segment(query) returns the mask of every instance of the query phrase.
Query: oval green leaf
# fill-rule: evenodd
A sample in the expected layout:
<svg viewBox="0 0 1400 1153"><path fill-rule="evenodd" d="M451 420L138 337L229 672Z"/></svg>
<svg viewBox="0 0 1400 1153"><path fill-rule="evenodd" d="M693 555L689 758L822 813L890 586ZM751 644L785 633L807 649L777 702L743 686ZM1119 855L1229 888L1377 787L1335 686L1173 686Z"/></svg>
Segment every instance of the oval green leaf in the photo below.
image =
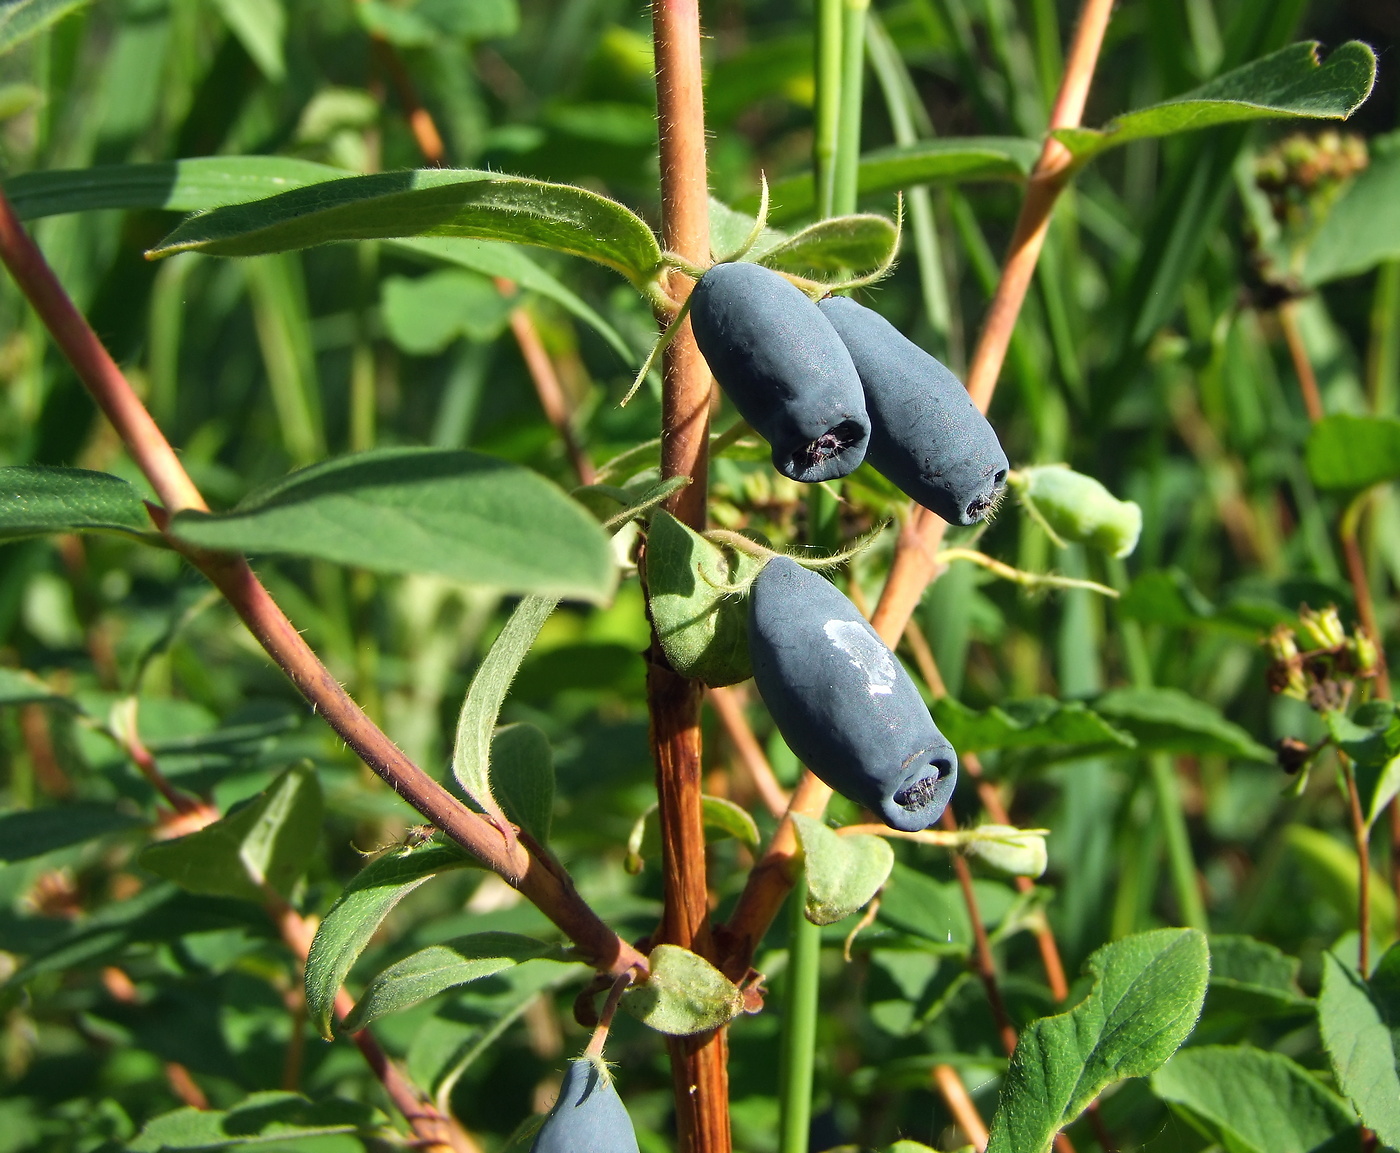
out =
<svg viewBox="0 0 1400 1153"><path fill-rule="evenodd" d="M868 904L889 877L894 865L893 850L884 838L867 834L840 835L818 820L795 813L793 818L803 853L807 884L805 917L815 925L828 925L842 920Z"/></svg>
<svg viewBox="0 0 1400 1153"><path fill-rule="evenodd" d="M1306 459L1309 475L1319 488L1342 492L1359 490L1400 476L1400 418L1335 414L1324 418L1311 428L1306 447Z"/></svg>
<svg viewBox="0 0 1400 1153"><path fill-rule="evenodd" d="M348 177L246 204L227 206L187 220L147 254L154 259L188 249L235 257L298 249L336 241L436 236L484 239L539 246L596 261L640 284L657 268L662 253L648 225L621 204L581 188L485 171L432 169Z"/></svg>
<svg viewBox="0 0 1400 1153"><path fill-rule="evenodd" d="M617 569L607 537L583 508L548 481L524 467L475 453L413 448L388 448L336 458L298 471L250 496L229 512L215 515L185 511L174 517L170 532L188 545L223 551L312 557L381 572L434 574L465 583L520 593L542 593L599 602L612 594Z"/></svg>
<svg viewBox="0 0 1400 1153"><path fill-rule="evenodd" d="M0 541L53 533L104 531L145 537L155 532L138 491L127 482L111 474L79 469L37 466L0 467Z"/></svg>
<svg viewBox="0 0 1400 1153"><path fill-rule="evenodd" d="M718 969L696 954L678 946L663 944L655 947L649 956L650 974L645 983L629 989L622 999L621 1006L649 1027L668 1035L686 1036L722 1026L743 1010L743 994Z"/></svg>

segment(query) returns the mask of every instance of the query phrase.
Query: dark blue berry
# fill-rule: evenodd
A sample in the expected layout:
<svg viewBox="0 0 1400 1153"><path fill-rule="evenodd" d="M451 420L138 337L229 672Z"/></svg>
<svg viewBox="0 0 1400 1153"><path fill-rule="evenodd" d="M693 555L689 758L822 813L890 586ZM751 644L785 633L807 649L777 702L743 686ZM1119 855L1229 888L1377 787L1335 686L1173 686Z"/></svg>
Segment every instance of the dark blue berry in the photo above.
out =
<svg viewBox="0 0 1400 1153"><path fill-rule="evenodd" d="M779 731L793 752L820 778L839 793L881 815L888 826L905 831L922 830L940 818L956 784L957 755L937 728L911 677L855 607L832 583L783 556L770 561L752 584L749 606L749 644L756 685Z"/></svg>
<svg viewBox="0 0 1400 1153"><path fill-rule="evenodd" d="M531 1147L532 1153L639 1153L634 1127L603 1063L584 1057L571 1062L565 1074L557 1101L540 1128Z"/></svg>
<svg viewBox="0 0 1400 1153"><path fill-rule="evenodd" d="M842 340L814 303L780 274L753 263L728 263L711 267L693 289L690 318L695 339L713 374L742 416L771 444L773 466L786 477L807 483L840 478L854 470L863 460L870 430L860 380Z"/></svg>
<svg viewBox="0 0 1400 1153"><path fill-rule="evenodd" d="M872 465L913 499L952 524L972 524L987 515L994 506L1010 467L995 432L956 377L940 362L902 335L895 327L877 313L846 297L827 297L819 306L847 347L863 385L871 429L867 457Z"/></svg>

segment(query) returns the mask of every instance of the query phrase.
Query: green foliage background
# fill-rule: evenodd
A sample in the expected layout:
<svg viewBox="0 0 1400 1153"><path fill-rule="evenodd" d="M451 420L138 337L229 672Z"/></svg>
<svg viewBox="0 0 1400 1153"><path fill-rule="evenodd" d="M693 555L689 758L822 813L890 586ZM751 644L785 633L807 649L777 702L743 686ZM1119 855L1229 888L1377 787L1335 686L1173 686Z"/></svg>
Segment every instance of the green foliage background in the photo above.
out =
<svg viewBox="0 0 1400 1153"><path fill-rule="evenodd" d="M1328 426L1313 439L1279 323L1280 288L1316 288L1293 307L1329 415L1400 417L1400 87L1391 73L1400 24L1387 6L1245 0L1125 0L1114 15L1084 123L1099 127L1302 39L1370 42L1382 59L1377 89L1347 125L1370 152L1366 174L1269 202L1257 176L1293 123L1238 124L1126 144L1086 164L1060 203L990 416L1015 466L1067 462L1143 508L1143 540L1126 565L1051 540L1010 505L976 543L1006 563L1124 586L1116 606L1082 589L1036 596L957 563L927 593L916 616L952 697L936 714L960 750L978 750L1021 827L1048 827L1050 868L1029 899L989 869L976 884L1017 1025L1056 1013L1029 930L1045 910L1072 976L1097 949L1144 931L1185 924L1151 765L1174 766L1209 925L1213 971L1200 1024L1175 1060L1117 1064L1097 1117L1123 1150L1355 1148L1356 1109L1389 1142L1400 1133L1382 1059L1372 1105L1335 1059L1339 1019L1392 1036L1391 954L1367 983L1355 973L1357 862L1332 752L1296 779L1269 760L1275 739L1327 735L1306 704L1269 693L1261 635L1308 603L1357 619L1336 528L1353 491L1400 474L1394 425ZM117 0L55 5L34 1L0 7L0 161L7 185L67 288L134 381L212 505L224 510L296 467L367 448L473 449L575 487L569 455L542 410L508 323L512 306L526 309L556 366L588 457L599 465L657 435L660 387L654 375L625 409L618 403L656 333L647 301L609 267L537 248L433 249L441 241L360 241L232 259L199 251L146 260L189 210L232 201L228 187L261 168L176 169L184 157L285 156L307 179L421 167L396 56L457 166L579 184L658 222L654 93L647 17L612 0ZM309 779L300 857L267 870L298 909L323 916L371 854L400 839L417 818L324 728L180 557L115 533L13 540L0 555L0 1151L190 1148L207 1133L142 1128L180 1106L168 1070L184 1067L217 1110L284 1087L301 976L257 901L202 891L149 845L157 798L112 738L114 704L136 695L141 738L175 786L229 808ZM893 190L933 176L930 233L864 299L960 372L966 367L1058 82L1073 7L1053 0L897 0L876 5L862 127L864 210L893 215ZM1008 1067L969 956L972 932L945 850L902 843L876 918L841 955L859 913L825 928L812 1149L958 1141L929 1069L953 1063L990 1120ZM592 905L629 940L654 930L661 891L655 848L637 876L625 869L629 833L654 800L643 687L648 618L635 573L602 605L568 601L543 626L500 715L543 732L556 769L553 808L531 810ZM462 694L515 601L443 567L376 576L404 547L357 511L313 559L258 557L257 571L337 677L411 757L447 781ZM563 1062L585 1043L569 1009L587 970L542 957L386 1015L375 1026L386 1047L492 1151L547 1103ZM712 194L752 214L761 169L775 185L773 222L791 230L810 219L813 13L804 4L727 0L704 9ZM8 278L0 286L0 465L81 466L145 484ZM414 951L490 931L557 939L546 919L487 873L453 867L396 904L349 976L353 990ZM283 1147L337 1153L381 1141L380 1091L352 1046L307 1037L294 1082L315 1103L255 1098L303 1130ZM713 461L711 519L791 546L808 538L806 498L743 439ZM736 1149L776 1151L778 1012L733 1025L731 1078ZM670 1082L660 1038L621 1018L608 1051L646 1151L671 1149ZM1364 562L1385 637L1400 625L1400 499L1382 486L1361 518ZM132 192L58 205L36 173L133 163ZM845 483L840 535L851 540L903 506L868 467ZM707 789L769 820L707 711ZM754 857L741 821L711 847L711 885L722 917ZM584 543L508 588L588 597L602 579L575 555ZM1396 939L1395 853L1377 844L1371 929L1379 948ZM893 552L892 531L854 561L848 579L874 601ZM1199 939L1152 935L1114 956L1145 971ZM781 1006L787 929L780 918L755 963ZM785 785L798 769L755 699L749 715ZM716 251L732 249L747 225L716 208ZM957 137L988 138L954 165L937 157ZM962 825L980 817L966 782L954 802ZM1077 1121L1075 1148L1094 1149L1102 1131ZM1152 970L1184 988L1200 968ZM1041 1022L1034 1036L1052 1050L1063 1028ZM59 20L22 40L25 20ZM861 815L837 798L839 824Z"/></svg>

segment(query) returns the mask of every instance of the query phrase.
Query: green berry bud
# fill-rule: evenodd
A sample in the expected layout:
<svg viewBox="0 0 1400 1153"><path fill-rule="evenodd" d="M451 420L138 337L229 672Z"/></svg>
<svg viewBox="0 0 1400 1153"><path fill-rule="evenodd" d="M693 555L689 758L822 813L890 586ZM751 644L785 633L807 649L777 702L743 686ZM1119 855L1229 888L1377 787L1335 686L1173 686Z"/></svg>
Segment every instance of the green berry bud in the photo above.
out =
<svg viewBox="0 0 1400 1153"><path fill-rule="evenodd" d="M1140 507L1134 502L1116 499L1099 481L1061 465L1048 465L1026 469L1019 472L1019 490L1055 535L1067 542L1086 544L1119 558L1129 555L1135 548L1141 532L1142 518Z"/></svg>

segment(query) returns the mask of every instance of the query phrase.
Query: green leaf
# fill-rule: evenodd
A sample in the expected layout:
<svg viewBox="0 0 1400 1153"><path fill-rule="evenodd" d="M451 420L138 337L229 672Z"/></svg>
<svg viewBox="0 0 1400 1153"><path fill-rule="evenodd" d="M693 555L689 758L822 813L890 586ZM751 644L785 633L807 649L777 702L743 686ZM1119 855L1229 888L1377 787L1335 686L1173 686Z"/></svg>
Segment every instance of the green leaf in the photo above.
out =
<svg viewBox="0 0 1400 1153"><path fill-rule="evenodd" d="M434 236L467 237L539 246L597 261L641 285L655 272L662 254L646 222L618 203L584 189L508 175L470 170L429 169L343 178L247 204L227 206L187 220L147 254L155 258L193 249L233 257L297 249L336 241Z"/></svg>
<svg viewBox="0 0 1400 1153"><path fill-rule="evenodd" d="M184 1108L151 1119L126 1147L132 1153L181 1153L185 1151L227 1149L263 1145L291 1148L296 1141L339 1134L356 1134L366 1137L378 1136L387 1126L385 1117L373 1107L362 1103L336 1099L314 1103L299 1094L281 1091L254 1092L230 1110Z"/></svg>
<svg viewBox="0 0 1400 1153"><path fill-rule="evenodd" d="M1323 63L1318 60L1318 41L1294 44L1224 74L1198 88L1167 101L1117 117L1102 129L1058 129L1053 134L1083 163L1104 150L1144 138L1164 136L1229 123L1269 118L1346 119L1369 95L1376 79L1376 58L1369 46L1352 40L1335 49Z"/></svg>
<svg viewBox="0 0 1400 1153"><path fill-rule="evenodd" d="M1200 1013L1210 968L1205 935L1195 930L1166 929L1135 934L1098 949L1085 965L1094 983L1085 999L1068 1013L1038 1020L1022 1033L1004 1081L986 1153L1041 1153L1049 1149L1056 1133L1075 1119L1102 1090L1124 1078L1146 1076L1159 1068L1190 1034Z"/></svg>
<svg viewBox="0 0 1400 1153"><path fill-rule="evenodd" d="M469 798L504 826L506 818L492 791L492 742L501 706L523 660L558 601L551 597L530 596L521 600L475 673L460 710L455 734L452 767L455 778Z"/></svg>
<svg viewBox="0 0 1400 1153"><path fill-rule="evenodd" d="M145 538L155 532L140 495L130 483L109 474L78 469L37 466L0 467L0 542L49 533L96 531L116 532Z"/></svg>
<svg viewBox="0 0 1400 1153"><path fill-rule="evenodd" d="M274 82L281 81L287 73L283 45L287 22L287 13L281 0L214 0L215 6L233 33L266 78Z"/></svg>
<svg viewBox="0 0 1400 1153"><path fill-rule="evenodd" d="M1014 137L963 137L924 140L915 144L885 148L861 156L858 177L860 196L874 196L929 183L955 183L989 180L1023 181L1034 167L1042 148L1040 141ZM808 175L783 181L772 188L770 220L776 223L812 215L815 204L812 178ZM752 210L757 202L740 206Z"/></svg>
<svg viewBox="0 0 1400 1153"><path fill-rule="evenodd" d="M97 166L91 168L27 173L7 179L3 184L20 219L29 220L58 214L103 209L153 208L181 212L201 212L220 207L264 199L290 190L345 177L344 170L304 160L274 156L196 158L149 164ZM599 333L628 365L638 363L637 355L606 320L578 296L512 244L454 237L389 240L389 247L436 262L452 264L494 277L506 277L522 288L556 301Z"/></svg>
<svg viewBox="0 0 1400 1153"><path fill-rule="evenodd" d="M405 1060L409 1077L439 1100L445 1100L462 1074L499 1040L541 994L592 976L594 970L580 963L565 964L546 960L533 960L501 972L493 980L462 990L416 1028Z"/></svg>
<svg viewBox="0 0 1400 1153"><path fill-rule="evenodd" d="M0 812L0 861L13 862L27 859L113 833L143 826L146 821L108 806L82 802L67 802L53 808L13 810Z"/></svg>
<svg viewBox="0 0 1400 1153"><path fill-rule="evenodd" d="M1311 427L1306 446L1306 458L1309 475L1319 488L1335 491L1359 490L1400 476L1400 418L1336 414L1326 417Z"/></svg>
<svg viewBox="0 0 1400 1153"><path fill-rule="evenodd" d="M828 925L844 919L869 903L889 877L894 865L894 851L883 837L865 834L840 835L818 820L795 813L793 818L802 848L807 884L805 917L815 925Z"/></svg>
<svg viewBox="0 0 1400 1153"><path fill-rule="evenodd" d="M752 848L756 848L760 840L759 830L752 816L744 809L728 799L709 795L701 795L701 818L707 844L726 837L731 837ZM645 859L660 859L662 852L657 804L652 803L634 823L628 839L625 866L630 873L637 874L643 869Z"/></svg>
<svg viewBox="0 0 1400 1153"><path fill-rule="evenodd" d="M509 315L516 302L500 292L492 281L483 275L463 270L441 270L415 279L393 275L382 282L381 313L389 336L400 349L413 355L433 355L439 353L461 335L483 343L496 339L508 322Z"/></svg>
<svg viewBox="0 0 1400 1153"><path fill-rule="evenodd" d="M201 212L223 206L259 200L301 187L343 177L344 171L327 165L281 156L226 156L130 165L101 165L80 169L63 169L25 173L7 178L3 185L19 218L27 221L60 214L107 209L149 208L180 212Z"/></svg>
<svg viewBox="0 0 1400 1153"><path fill-rule="evenodd" d="M1268 943L1243 935L1212 934L1209 940L1211 959L1210 985L1207 1006L1208 1012L1218 1010L1234 1011L1251 1020L1273 1013L1312 1012L1312 1001L1303 995L1297 981L1300 962Z"/></svg>
<svg viewBox="0 0 1400 1153"><path fill-rule="evenodd" d="M490 750L490 783L507 816L542 845L547 844L551 828L555 790L555 773L552 749L546 735L532 724L521 722L498 728L492 738Z"/></svg>
<svg viewBox="0 0 1400 1153"><path fill-rule="evenodd" d="M548 481L524 467L475 453L417 448L386 448L335 458L298 471L251 494L230 512L215 515L186 511L173 518L171 532L182 541L205 549L311 557L381 572L431 574L511 592L546 593L598 602L610 596L616 580L616 565L607 538L584 510Z"/></svg>
<svg viewBox="0 0 1400 1153"><path fill-rule="evenodd" d="M1132 735L1110 724L1080 701L1057 701L1046 696L1007 702L979 712L945 696L934 703L935 722L956 749L972 751L1005 748L1030 748L1067 745L1076 746L1135 748L1137 743Z"/></svg>
<svg viewBox="0 0 1400 1153"><path fill-rule="evenodd" d="M762 265L779 271L819 278L830 275L873 271L883 265L893 256L898 237L894 223L881 215L858 214L831 218L815 223L769 249L758 260Z"/></svg>
<svg viewBox="0 0 1400 1153"><path fill-rule="evenodd" d="M961 955L966 954L974 938L965 903L957 882L941 882L897 862L882 892L878 915L879 921L926 940L936 951ZM988 910L982 908L984 918Z"/></svg>
<svg viewBox="0 0 1400 1153"><path fill-rule="evenodd" d="M668 1035L686 1036L722 1026L743 1010L743 994L718 969L696 954L678 946L663 944L655 947L649 956L650 974L645 983L631 987L621 1000L622 1007L649 1027Z"/></svg>
<svg viewBox="0 0 1400 1153"><path fill-rule="evenodd" d="M62 706L77 711L82 711L76 701L56 691L35 675L24 670L0 666L0 707L34 703L39 703Z"/></svg>
<svg viewBox="0 0 1400 1153"><path fill-rule="evenodd" d="M662 509L652 516L647 538L646 570L650 612L664 653L676 671L715 687L737 683L752 676L747 634L747 602L730 590L746 582L761 566L762 561L736 549L719 547Z"/></svg>
<svg viewBox="0 0 1400 1153"><path fill-rule="evenodd" d="M1216 754L1273 764L1275 754L1255 740L1243 729L1224 718L1218 709L1180 690L1172 688L1119 688L1103 694L1093 701L1093 708L1109 721L1133 735L1142 749L1203 754Z"/></svg>
<svg viewBox="0 0 1400 1153"><path fill-rule="evenodd" d="M1324 957L1323 979L1317 1007L1320 1032L1340 1090L1349 1098L1365 1125L1374 1130L1386 1146L1400 1146L1400 1084L1392 1025L1360 975L1329 952Z"/></svg>
<svg viewBox="0 0 1400 1153"><path fill-rule="evenodd" d="M1370 139L1370 163L1338 196L1309 242L1301 279L1307 286L1316 286L1336 279L1361 273L1384 261L1400 257L1400 132Z"/></svg>
<svg viewBox="0 0 1400 1153"><path fill-rule="evenodd" d="M409 893L438 873L476 864L453 845L431 842L422 845L398 847L371 862L350 882L331 907L315 934L306 964L305 983L309 1019L324 1038L332 1039L331 1022L335 997L347 974L386 916Z"/></svg>
<svg viewBox="0 0 1400 1153"><path fill-rule="evenodd" d="M91 0L6 0L0 7L0 54L7 53L28 39L54 24L70 13L83 6Z"/></svg>
<svg viewBox="0 0 1400 1153"><path fill-rule="evenodd" d="M1369 830L1393 798L1400 793L1400 713L1390 701L1365 702L1350 718L1334 713L1327 718L1330 732L1337 746L1353 760L1355 778L1363 815Z"/></svg>
<svg viewBox="0 0 1400 1153"><path fill-rule="evenodd" d="M283 773L258 798L208 827L174 840L151 845L140 854L141 866L195 894L225 896L263 902L267 886L286 897L314 853L321 829L322 796L314 770L308 768L293 768Z"/></svg>
<svg viewBox="0 0 1400 1153"><path fill-rule="evenodd" d="M1246 1047L1204 1046L1185 1049L1152 1076L1152 1088L1159 1097L1180 1109L1212 1139L1223 1143L1233 1153L1309 1153L1354 1123L1343 1103L1314 1079L1306 1070L1281 1054Z"/></svg>
<svg viewBox="0 0 1400 1153"><path fill-rule="evenodd" d="M465 936L419 950L386 969L373 978L342 1025L345 1033L353 1033L367 1026L380 1017L406 1009L448 989L505 971L526 960L541 957L552 947L529 937L507 932L484 932Z"/></svg>

